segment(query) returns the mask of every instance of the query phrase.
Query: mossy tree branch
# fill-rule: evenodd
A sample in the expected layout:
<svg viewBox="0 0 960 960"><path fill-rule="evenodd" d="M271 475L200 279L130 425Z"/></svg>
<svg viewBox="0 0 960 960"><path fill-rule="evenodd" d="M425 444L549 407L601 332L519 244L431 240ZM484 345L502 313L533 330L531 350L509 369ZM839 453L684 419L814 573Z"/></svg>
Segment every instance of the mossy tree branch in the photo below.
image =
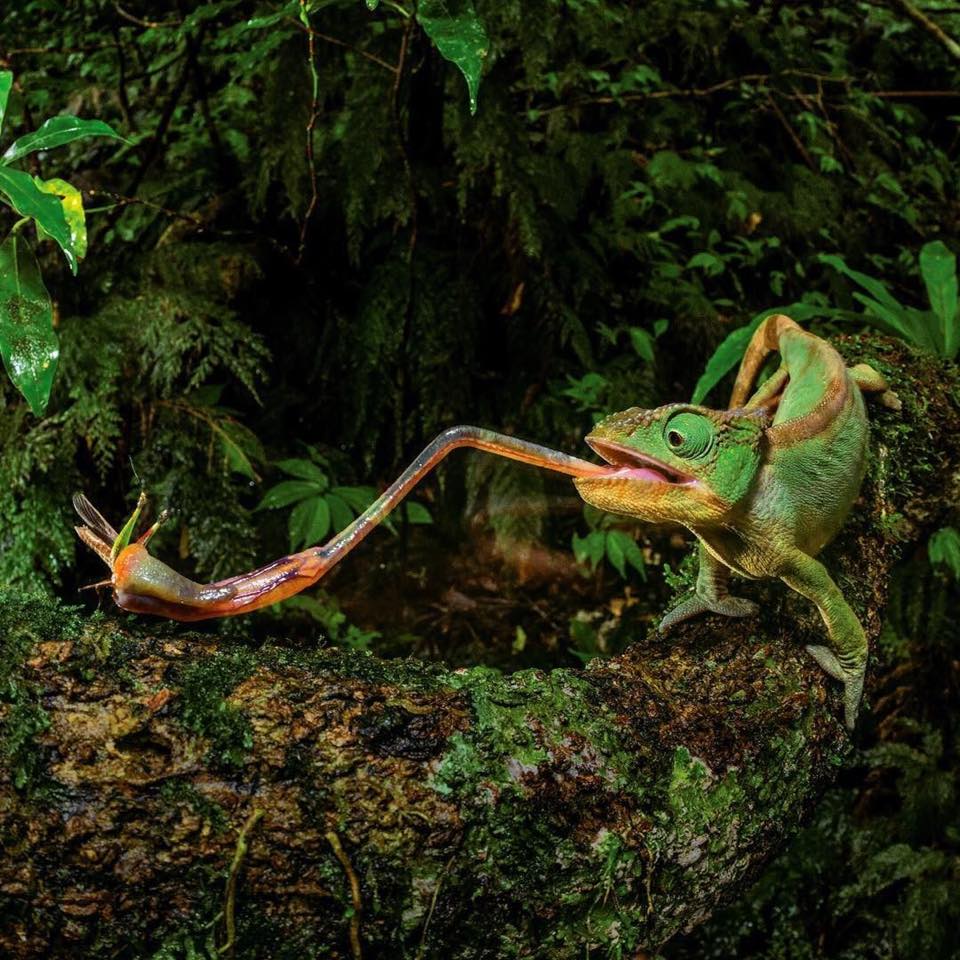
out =
<svg viewBox="0 0 960 960"><path fill-rule="evenodd" d="M802 651L823 630L815 609L778 584L751 584L743 592L762 602L762 620L729 621L711 617L683 626L668 642L651 635L614 659L593 661L586 670L524 671L507 678L485 667L452 672L432 663L389 661L327 649L303 654L278 644L254 650L152 621L79 619L46 601L6 597L0 605L0 844L0 954L12 957L212 957L225 947L233 957L534 958L631 957L696 924L739 888L801 820L850 747L840 719L839 691ZM891 567L903 549L940 523L960 487L960 396L955 372L883 338L865 337L838 343L850 362L869 361L886 373L904 403L899 413L870 404L875 436L870 472L855 513L824 559L876 640Z"/></svg>

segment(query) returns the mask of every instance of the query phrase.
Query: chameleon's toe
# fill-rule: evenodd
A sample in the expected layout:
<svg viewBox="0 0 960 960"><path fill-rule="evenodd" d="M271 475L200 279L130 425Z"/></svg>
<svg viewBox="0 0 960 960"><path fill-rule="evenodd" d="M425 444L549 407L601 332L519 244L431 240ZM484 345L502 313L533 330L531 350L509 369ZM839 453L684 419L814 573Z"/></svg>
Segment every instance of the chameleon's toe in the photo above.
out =
<svg viewBox="0 0 960 960"><path fill-rule="evenodd" d="M844 718L847 729L851 731L854 729L864 686L866 664L847 668L842 665L833 651L826 647L810 645L805 648L822 668L831 676L844 684Z"/></svg>
<svg viewBox="0 0 960 960"><path fill-rule="evenodd" d="M745 598L727 597L720 599L707 599L697 595L682 603L666 614L659 624L659 632L666 633L674 626L683 621L704 613L712 613L732 617L747 617L755 615L759 609L757 604Z"/></svg>

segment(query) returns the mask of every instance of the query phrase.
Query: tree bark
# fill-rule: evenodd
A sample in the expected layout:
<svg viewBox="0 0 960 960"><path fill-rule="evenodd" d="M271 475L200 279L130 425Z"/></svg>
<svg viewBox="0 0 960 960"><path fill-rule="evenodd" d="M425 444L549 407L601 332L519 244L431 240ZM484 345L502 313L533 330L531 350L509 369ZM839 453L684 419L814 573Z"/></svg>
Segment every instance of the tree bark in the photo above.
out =
<svg viewBox="0 0 960 960"><path fill-rule="evenodd" d="M842 725L839 689L802 650L806 642L823 642L823 627L813 606L777 583L756 583L739 591L761 602L760 619L705 618L685 625L665 640L652 633L618 656L578 670L524 671L508 676L483 667L456 671L417 661L388 661L331 649L302 652L277 643L256 649L156 621L81 617L45 598L1 597L0 611L0 955L13 958L116 957L548 958L635 957L702 921L717 904L736 893L802 819L851 747ZM866 336L836 342L850 363L870 361L887 375L904 404L898 413L869 400L874 440L869 474L855 512L823 559L861 617L872 643L878 635L890 571L898 556L940 524L960 485L960 404L956 372L891 340ZM869 688L859 722L870 725Z"/></svg>

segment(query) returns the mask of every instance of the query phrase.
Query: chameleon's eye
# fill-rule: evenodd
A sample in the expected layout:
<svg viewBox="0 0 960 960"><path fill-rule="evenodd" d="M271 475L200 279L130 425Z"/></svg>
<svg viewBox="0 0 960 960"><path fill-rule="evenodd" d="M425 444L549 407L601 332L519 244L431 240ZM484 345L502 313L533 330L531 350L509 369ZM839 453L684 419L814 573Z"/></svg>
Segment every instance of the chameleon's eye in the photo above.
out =
<svg viewBox="0 0 960 960"><path fill-rule="evenodd" d="M698 459L708 454L714 447L716 440L716 432L713 422L702 415L689 411L683 411L676 414L665 424L664 437L671 451L676 455L685 459Z"/></svg>

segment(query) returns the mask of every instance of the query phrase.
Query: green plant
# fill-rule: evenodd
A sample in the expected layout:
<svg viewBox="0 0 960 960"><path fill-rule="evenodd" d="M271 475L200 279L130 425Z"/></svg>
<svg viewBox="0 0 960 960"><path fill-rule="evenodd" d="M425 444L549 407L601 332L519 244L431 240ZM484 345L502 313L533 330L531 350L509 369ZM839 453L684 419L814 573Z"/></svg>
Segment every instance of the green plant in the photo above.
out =
<svg viewBox="0 0 960 960"><path fill-rule="evenodd" d="M945 359L955 359L960 348L960 319L955 254L940 240L924 244L918 256L919 271L925 285L930 309L920 310L903 304L895 298L881 281L853 269L838 255L821 255L820 260L854 281L866 294L854 290L852 297L864 307L864 313L852 316ZM836 311L838 317L851 316L841 311Z"/></svg>
<svg viewBox="0 0 960 960"><path fill-rule="evenodd" d="M294 505L288 520L290 549L294 550L318 543L331 532L338 533L346 527L376 499L377 491L371 486L331 485L329 461L313 447L308 447L310 459L288 459L276 462L275 466L293 479L282 481L267 490L257 509L276 509ZM401 506L407 521L414 524L425 524L433 522L429 512L419 503L408 501ZM396 529L390 517L382 521L385 527L395 533Z"/></svg>
<svg viewBox="0 0 960 960"><path fill-rule="evenodd" d="M32 220L40 239L50 238L60 246L74 276L87 248L87 235L81 191L61 178L44 179L10 166L26 157L88 137L122 138L105 122L62 115L47 119L38 129L15 140L0 157L0 200L21 216L0 246L0 353L9 375L37 415L43 413L50 397L60 346L53 326L53 304L46 288L34 252L20 230ZM0 70L0 133L13 81L13 73Z"/></svg>
<svg viewBox="0 0 960 960"><path fill-rule="evenodd" d="M646 567L643 554L633 536L626 531L615 526L620 520L615 516L603 513L588 505L584 506L584 516L591 528L589 533L582 537L574 533L571 545L578 563L588 566L593 572L605 558L622 578L626 579L628 565L641 575L641 579L646 580Z"/></svg>
<svg viewBox="0 0 960 960"><path fill-rule="evenodd" d="M947 526L939 530L932 535L928 543L928 556L931 563L934 567L939 567L948 571L956 581L960 582L960 533L953 526Z"/></svg>

